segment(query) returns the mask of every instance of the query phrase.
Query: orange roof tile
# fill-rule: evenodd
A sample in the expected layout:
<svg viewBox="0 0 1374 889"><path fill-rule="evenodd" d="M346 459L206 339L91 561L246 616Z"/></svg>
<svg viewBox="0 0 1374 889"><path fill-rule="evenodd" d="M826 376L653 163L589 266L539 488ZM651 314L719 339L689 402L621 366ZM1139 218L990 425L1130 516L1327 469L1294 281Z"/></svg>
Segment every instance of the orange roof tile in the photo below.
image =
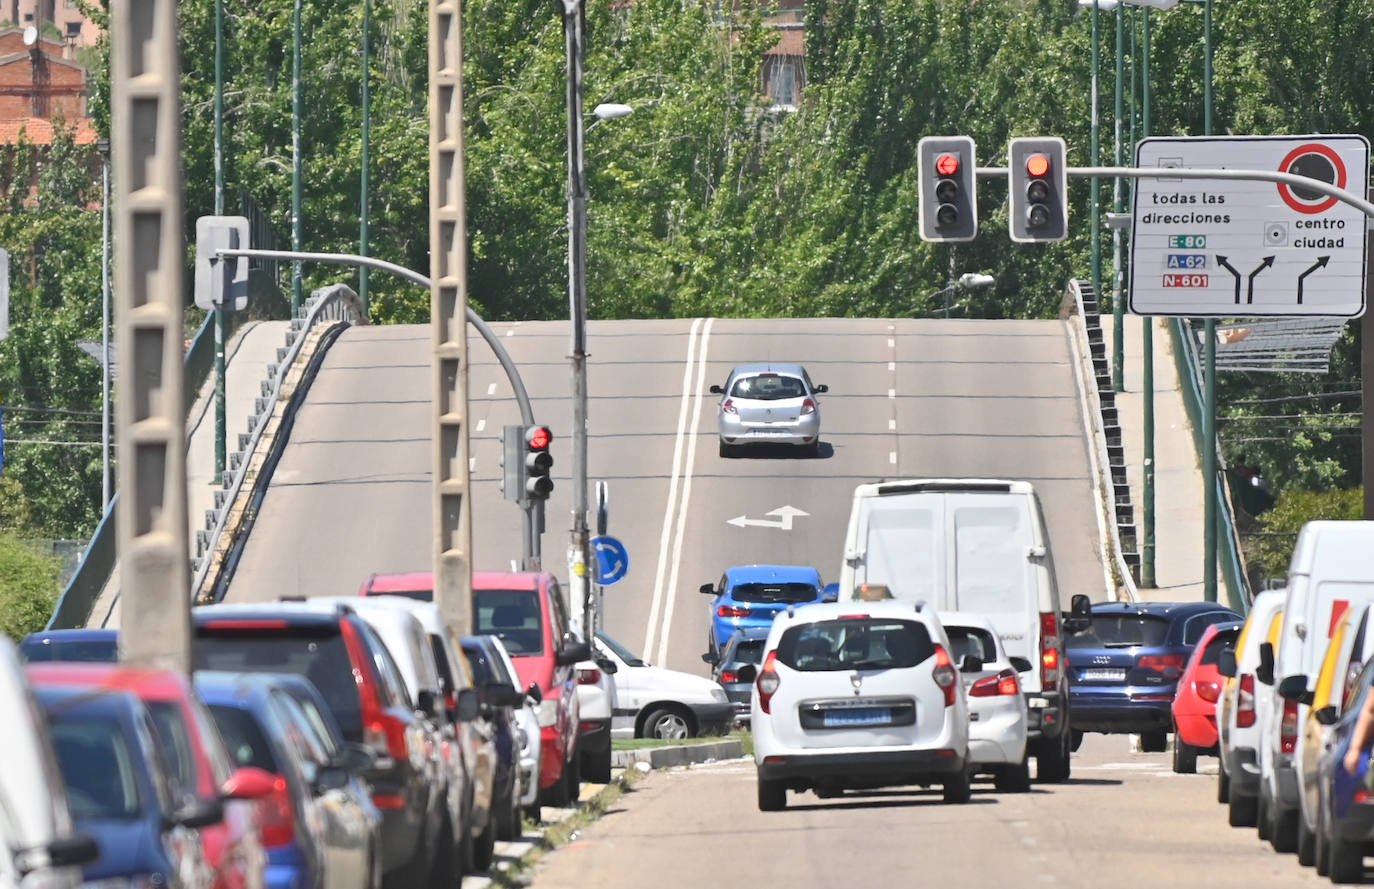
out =
<svg viewBox="0 0 1374 889"><path fill-rule="evenodd" d="M12 144L19 141L21 132L25 134L30 142L36 145L49 145L53 142L54 122L46 118L30 117L13 120L0 120L0 144ZM90 118L78 118L75 122L75 142L79 145L92 145L97 141L98 135Z"/></svg>

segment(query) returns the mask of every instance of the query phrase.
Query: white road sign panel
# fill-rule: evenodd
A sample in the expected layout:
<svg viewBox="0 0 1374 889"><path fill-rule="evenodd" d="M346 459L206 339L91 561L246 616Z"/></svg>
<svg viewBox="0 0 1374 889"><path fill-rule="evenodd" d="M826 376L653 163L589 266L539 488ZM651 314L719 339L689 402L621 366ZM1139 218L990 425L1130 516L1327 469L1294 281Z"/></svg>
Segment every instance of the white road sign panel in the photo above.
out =
<svg viewBox="0 0 1374 889"><path fill-rule="evenodd" d="M1285 316L1359 317L1365 311L1366 218L1361 211L1319 191L1274 182L1153 178L1136 180L1131 259L1130 311L1141 315L1252 317ZM1145 139L1137 146L1136 167L1282 171L1325 181L1363 198L1368 194L1369 142L1362 136L1161 137Z"/></svg>

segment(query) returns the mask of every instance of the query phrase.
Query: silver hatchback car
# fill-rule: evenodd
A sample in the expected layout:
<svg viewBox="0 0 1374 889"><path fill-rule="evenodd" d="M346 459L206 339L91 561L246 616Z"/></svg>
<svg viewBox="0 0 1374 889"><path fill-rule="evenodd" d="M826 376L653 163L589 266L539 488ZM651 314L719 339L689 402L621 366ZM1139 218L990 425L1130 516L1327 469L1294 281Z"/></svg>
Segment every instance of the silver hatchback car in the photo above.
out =
<svg viewBox="0 0 1374 889"><path fill-rule="evenodd" d="M810 456L818 456L820 447L820 408L816 396L829 391L827 386L813 384L804 368L798 364L757 363L738 366L731 373L725 386L712 385L709 391L722 396L718 407L719 451L721 457L733 456L740 446L777 444L803 447Z"/></svg>

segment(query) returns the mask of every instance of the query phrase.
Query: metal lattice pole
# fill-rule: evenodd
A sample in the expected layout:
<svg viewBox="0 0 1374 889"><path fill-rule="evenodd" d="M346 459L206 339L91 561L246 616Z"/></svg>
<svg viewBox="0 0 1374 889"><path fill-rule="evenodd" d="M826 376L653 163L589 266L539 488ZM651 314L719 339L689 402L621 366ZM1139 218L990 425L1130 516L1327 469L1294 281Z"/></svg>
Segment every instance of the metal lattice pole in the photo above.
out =
<svg viewBox="0 0 1374 889"><path fill-rule="evenodd" d="M183 236L176 0L133 0L114 5L111 11L111 127L115 185L114 244L116 252L117 345L122 367L116 417L119 505L117 541L121 578L121 660L127 663L187 671L190 667L189 571L183 388Z"/></svg>
<svg viewBox="0 0 1374 889"><path fill-rule="evenodd" d="M433 333L435 387L434 466L435 599L447 623L461 635L471 629L471 505L468 498L469 480L467 412L468 361L466 331L467 300L464 154L463 150L461 0L429 0L429 31L431 322Z"/></svg>

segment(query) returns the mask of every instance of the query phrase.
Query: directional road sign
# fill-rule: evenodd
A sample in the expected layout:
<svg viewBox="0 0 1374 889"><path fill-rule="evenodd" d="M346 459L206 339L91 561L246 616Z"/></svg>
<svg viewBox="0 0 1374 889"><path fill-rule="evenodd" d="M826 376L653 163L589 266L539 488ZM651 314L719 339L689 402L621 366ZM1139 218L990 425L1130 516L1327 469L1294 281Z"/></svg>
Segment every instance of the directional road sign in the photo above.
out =
<svg viewBox="0 0 1374 889"><path fill-rule="evenodd" d="M597 559L598 573L597 582L603 586L613 584L624 578L628 572L629 562L628 552L624 544L615 538L607 536L596 536L590 542Z"/></svg>
<svg viewBox="0 0 1374 889"><path fill-rule="evenodd" d="M1173 316L1320 316L1359 317L1365 310L1366 218L1362 212L1317 190L1262 181L1137 179L1132 234L1130 309L1135 314ZM1369 142L1364 136L1313 136L1163 137L1145 139L1137 146L1136 167L1281 171L1324 181L1363 198L1368 192Z"/></svg>

